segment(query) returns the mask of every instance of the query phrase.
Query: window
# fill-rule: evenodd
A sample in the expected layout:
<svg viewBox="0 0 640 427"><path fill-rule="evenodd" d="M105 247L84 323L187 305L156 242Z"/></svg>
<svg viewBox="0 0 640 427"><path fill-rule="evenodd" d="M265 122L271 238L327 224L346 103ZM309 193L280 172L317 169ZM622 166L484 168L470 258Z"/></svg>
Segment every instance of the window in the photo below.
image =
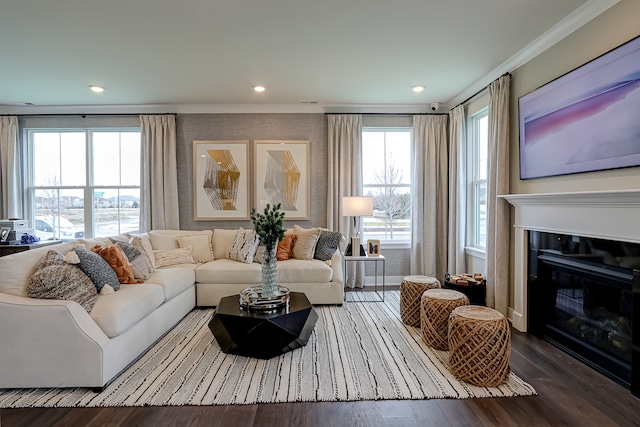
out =
<svg viewBox="0 0 640 427"><path fill-rule="evenodd" d="M412 128L364 128L362 138L363 178L363 196L374 196L374 217L363 218L363 239L378 239L386 243L409 243L411 239L411 166Z"/></svg>
<svg viewBox="0 0 640 427"><path fill-rule="evenodd" d="M27 130L29 158L28 172L29 190L29 200L35 234L43 240L52 239L68 240L81 237L96 237L113 235L126 232L135 232L139 231L140 203L140 133L138 129L96 130L89 129L53 130Z"/></svg>
<svg viewBox="0 0 640 427"><path fill-rule="evenodd" d="M468 237L467 241L469 246L481 249L486 248L487 216L487 185L488 163L488 115L486 108L470 117L469 121L468 146L468 159L469 165L468 169L469 185L468 189L469 209Z"/></svg>

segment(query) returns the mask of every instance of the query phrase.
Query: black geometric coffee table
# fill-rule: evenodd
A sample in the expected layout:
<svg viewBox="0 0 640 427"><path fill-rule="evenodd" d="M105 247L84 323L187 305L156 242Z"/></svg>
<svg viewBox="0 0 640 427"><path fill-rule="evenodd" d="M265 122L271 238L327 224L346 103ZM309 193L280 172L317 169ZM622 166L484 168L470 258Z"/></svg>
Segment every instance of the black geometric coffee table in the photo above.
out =
<svg viewBox="0 0 640 427"><path fill-rule="evenodd" d="M209 327L221 348L222 352L263 359L269 359L306 345L315 326L318 316L304 293L296 292L290 292L290 298L289 307L284 307L268 313L241 309L239 302L239 295L234 295L222 298L210 323Z"/></svg>

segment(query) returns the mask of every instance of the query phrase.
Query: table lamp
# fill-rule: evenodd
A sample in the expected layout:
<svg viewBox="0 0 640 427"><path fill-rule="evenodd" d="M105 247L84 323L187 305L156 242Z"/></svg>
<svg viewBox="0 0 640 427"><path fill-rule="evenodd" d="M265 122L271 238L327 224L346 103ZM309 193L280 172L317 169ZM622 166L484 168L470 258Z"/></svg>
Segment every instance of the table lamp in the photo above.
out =
<svg viewBox="0 0 640 427"><path fill-rule="evenodd" d="M351 238L351 242L347 246L345 253L346 256L358 256L358 247L360 256L365 256L366 253L360 242L359 227L357 224L357 219L362 216L373 216L373 206L374 198L370 196L349 196L342 198L342 212L343 216L349 216L353 217L354 227L354 234Z"/></svg>

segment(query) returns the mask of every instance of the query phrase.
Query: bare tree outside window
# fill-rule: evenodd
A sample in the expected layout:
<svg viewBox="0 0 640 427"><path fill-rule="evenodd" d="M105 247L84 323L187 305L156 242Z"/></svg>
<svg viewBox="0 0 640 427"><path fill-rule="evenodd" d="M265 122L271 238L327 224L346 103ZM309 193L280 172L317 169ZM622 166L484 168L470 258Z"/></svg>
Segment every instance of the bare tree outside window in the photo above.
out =
<svg viewBox="0 0 640 427"><path fill-rule="evenodd" d="M378 170L375 174L375 182L384 185L377 188L367 194L374 197L374 217L383 220L386 234L388 226L389 237L393 240L394 224L400 219L407 219L410 217L411 205L411 198L404 185L404 179L402 170L396 167L394 159L390 161L382 171Z"/></svg>

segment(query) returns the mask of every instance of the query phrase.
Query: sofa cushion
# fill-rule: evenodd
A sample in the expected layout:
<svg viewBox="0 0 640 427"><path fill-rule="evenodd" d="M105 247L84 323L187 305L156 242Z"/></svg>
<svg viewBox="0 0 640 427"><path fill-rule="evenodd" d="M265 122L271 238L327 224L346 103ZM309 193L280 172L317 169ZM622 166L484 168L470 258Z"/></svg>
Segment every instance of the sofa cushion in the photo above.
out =
<svg viewBox="0 0 640 427"><path fill-rule="evenodd" d="M188 235L176 237L180 248L188 247L189 245L192 249L192 256L196 263L203 263L215 260L214 257L211 241L211 235L200 234L196 235Z"/></svg>
<svg viewBox="0 0 640 427"><path fill-rule="evenodd" d="M245 230L241 227L237 232L232 245L228 252L227 259L233 260L245 263L252 263L259 243L259 238L254 230Z"/></svg>
<svg viewBox="0 0 640 427"><path fill-rule="evenodd" d="M88 312L92 311L97 295L96 288L89 277L82 272L79 268L64 261L62 255L52 250L50 250L38 263L28 281L26 287L26 291L29 297L43 299L53 299L74 301L78 303Z"/></svg>
<svg viewBox="0 0 640 427"><path fill-rule="evenodd" d="M214 253L214 259L227 259L228 253L234 241L238 229L213 229L213 235L212 242Z"/></svg>
<svg viewBox="0 0 640 427"><path fill-rule="evenodd" d="M277 262L277 282L281 284L292 283L322 283L331 282L333 278L333 271L331 267L324 262L317 260L307 260L291 259L285 262Z"/></svg>
<svg viewBox="0 0 640 427"><path fill-rule="evenodd" d="M195 264L188 264L190 265L180 266L165 267L157 270L150 276L146 283L155 284L162 286L164 293L164 300L167 301L178 295L190 287L194 285L195 277L194 268Z"/></svg>
<svg viewBox="0 0 640 427"><path fill-rule="evenodd" d="M314 255L314 259L318 259L324 261L330 260L333 255L336 251L342 238L342 234L340 232L336 232L324 230L322 230L319 237L315 250Z"/></svg>
<svg viewBox="0 0 640 427"><path fill-rule="evenodd" d="M148 284L127 285L122 285L119 291L108 295L98 295L96 302L90 315L106 335L111 338L118 336L130 328L161 305L165 299L162 286L154 284Z"/></svg>
<svg viewBox="0 0 640 427"><path fill-rule="evenodd" d="M153 230L148 232L149 237L151 241L154 250L170 250L179 248L178 237L182 236L199 235L206 235L211 237L213 231L209 230Z"/></svg>
<svg viewBox="0 0 640 427"><path fill-rule="evenodd" d="M294 227L294 234L298 237L293 247L293 252L294 258L304 260L312 260L315 252L315 247L321 231L321 228L305 229L296 225Z"/></svg>
<svg viewBox="0 0 640 427"><path fill-rule="evenodd" d="M195 269L195 278L197 283L220 284L242 284L253 285L261 282L261 265L256 263L248 264L226 259L217 259L211 262L200 265Z"/></svg>
<svg viewBox="0 0 640 427"><path fill-rule="evenodd" d="M43 256L45 256L49 250L53 250L64 256L69 250L75 246L75 242L71 241L30 250L0 257L0 292L7 293L13 295L27 297L25 286L35 266Z"/></svg>

